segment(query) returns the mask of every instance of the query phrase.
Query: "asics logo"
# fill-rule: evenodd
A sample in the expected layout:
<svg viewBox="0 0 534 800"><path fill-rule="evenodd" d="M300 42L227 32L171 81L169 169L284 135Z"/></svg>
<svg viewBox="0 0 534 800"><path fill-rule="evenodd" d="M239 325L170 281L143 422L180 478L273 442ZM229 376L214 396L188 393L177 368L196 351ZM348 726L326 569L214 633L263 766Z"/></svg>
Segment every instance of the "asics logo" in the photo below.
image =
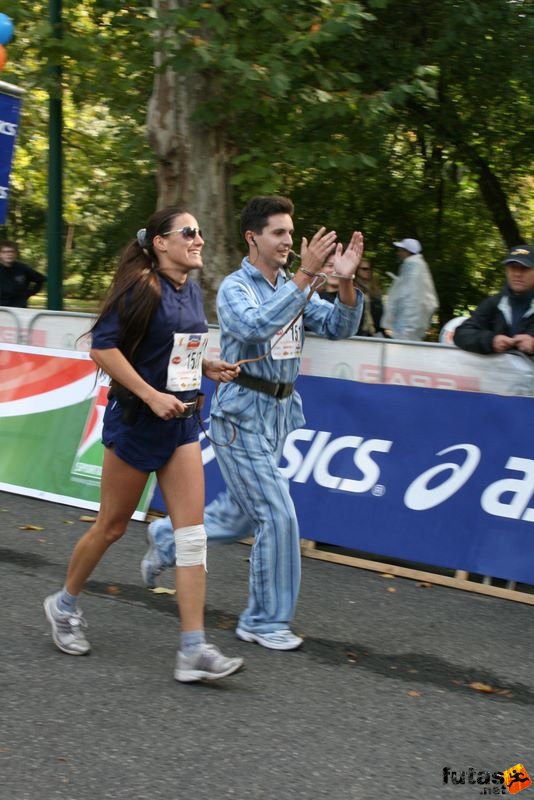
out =
<svg viewBox="0 0 534 800"><path fill-rule="evenodd" d="M287 478L296 483L306 484L311 480L323 488L353 494L372 492L378 499L386 493L387 487L380 483L381 473L394 442L390 440L350 435L332 438L332 432L298 429L289 435L285 443L280 471ZM440 450L435 455L439 460L412 480L404 492L403 498L405 507L415 512L428 511L440 506L466 487L482 461L481 449L473 443L458 443ZM487 514L498 517L534 522L534 460L510 456L502 468L514 474L502 477L488 485L476 501ZM212 445L204 440L202 455L205 466L216 457ZM356 471L347 465L347 458L335 458L345 451L349 451ZM473 493L467 493L466 500L473 502ZM403 481L397 470L396 480ZM201 442L205 437L201 433Z"/></svg>
<svg viewBox="0 0 534 800"><path fill-rule="evenodd" d="M304 483L312 476L316 483L326 488L355 493L367 492L376 484L380 475L380 467L371 454L376 453L387 453L393 445L392 441L380 439L365 439L360 436L344 436L331 440L331 432L299 429L290 434L285 443L283 455L288 464L281 467L281 474L297 483ZM332 465L333 458L343 450L353 450L352 458L354 465L361 474L361 477L355 478L336 474ZM311 441L312 443L304 456L296 446L299 441Z"/></svg>
<svg viewBox="0 0 534 800"><path fill-rule="evenodd" d="M11 123L6 121L0 120L0 134L11 136L16 136L17 132L17 126L15 123Z"/></svg>
<svg viewBox="0 0 534 800"><path fill-rule="evenodd" d="M430 509L442 503L453 495L464 485L474 472L480 461L480 449L474 445L468 444L460 444L443 449L436 454L440 456L457 451L464 451L466 455L463 465L452 462L439 463L425 471L412 482L406 492L404 498L405 505L409 508L418 511ZM444 476L442 482L429 488L429 484L440 476Z"/></svg>

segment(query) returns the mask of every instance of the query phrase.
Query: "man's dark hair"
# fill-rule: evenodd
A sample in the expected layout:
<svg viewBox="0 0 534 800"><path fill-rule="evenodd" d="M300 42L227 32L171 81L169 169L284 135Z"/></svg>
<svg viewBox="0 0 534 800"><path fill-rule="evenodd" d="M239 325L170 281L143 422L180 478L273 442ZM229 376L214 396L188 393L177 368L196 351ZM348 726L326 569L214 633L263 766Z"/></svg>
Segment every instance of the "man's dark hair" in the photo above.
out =
<svg viewBox="0 0 534 800"><path fill-rule="evenodd" d="M3 249L11 249L15 251L18 255L18 248L15 242L6 240L0 243L0 250Z"/></svg>
<svg viewBox="0 0 534 800"><path fill-rule="evenodd" d="M276 214L288 214L292 216L294 212L294 206L291 200L286 197L275 195L269 195L267 196L257 196L251 199L242 210L240 220L240 229L243 236L247 230L260 234L268 223L269 217Z"/></svg>

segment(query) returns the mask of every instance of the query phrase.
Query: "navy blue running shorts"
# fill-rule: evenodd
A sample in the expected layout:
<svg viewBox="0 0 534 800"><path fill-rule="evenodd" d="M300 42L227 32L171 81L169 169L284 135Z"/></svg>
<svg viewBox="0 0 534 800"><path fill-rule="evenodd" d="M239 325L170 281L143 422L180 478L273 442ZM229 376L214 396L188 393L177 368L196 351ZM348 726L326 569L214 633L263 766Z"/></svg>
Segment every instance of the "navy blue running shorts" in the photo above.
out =
<svg viewBox="0 0 534 800"><path fill-rule="evenodd" d="M141 408L137 420L132 424L124 422L122 408L116 399L110 399L104 414L102 440L105 447L113 448L117 456L133 467L144 472L156 471L165 465L179 446L198 441L200 426L196 415L186 419L163 420L152 413L146 406Z"/></svg>

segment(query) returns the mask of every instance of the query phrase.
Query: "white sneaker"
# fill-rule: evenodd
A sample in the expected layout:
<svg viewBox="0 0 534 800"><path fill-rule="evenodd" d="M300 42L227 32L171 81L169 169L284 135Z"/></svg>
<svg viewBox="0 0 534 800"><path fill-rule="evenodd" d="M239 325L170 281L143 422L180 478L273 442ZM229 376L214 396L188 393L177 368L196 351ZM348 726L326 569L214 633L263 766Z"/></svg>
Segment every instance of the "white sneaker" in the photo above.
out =
<svg viewBox="0 0 534 800"><path fill-rule="evenodd" d="M190 656L186 656L180 652L177 653L176 665L174 676L177 681L186 682L192 682L204 680L215 680L226 677L242 669L245 661L241 658L229 658L223 655L215 645L205 643L197 648Z"/></svg>
<svg viewBox="0 0 534 800"><path fill-rule="evenodd" d="M247 642L255 642L267 648L277 650L291 650L299 648L303 644L303 639L295 634L289 629L260 633L254 633L238 627L236 630L236 637Z"/></svg>
<svg viewBox="0 0 534 800"><path fill-rule="evenodd" d="M47 618L51 625L53 641L60 650L71 655L84 655L90 652L90 645L86 638L82 629L87 627L87 623L84 618L81 611L78 609L73 613L60 611L57 606L57 601L60 591L47 597L44 601L44 610Z"/></svg>

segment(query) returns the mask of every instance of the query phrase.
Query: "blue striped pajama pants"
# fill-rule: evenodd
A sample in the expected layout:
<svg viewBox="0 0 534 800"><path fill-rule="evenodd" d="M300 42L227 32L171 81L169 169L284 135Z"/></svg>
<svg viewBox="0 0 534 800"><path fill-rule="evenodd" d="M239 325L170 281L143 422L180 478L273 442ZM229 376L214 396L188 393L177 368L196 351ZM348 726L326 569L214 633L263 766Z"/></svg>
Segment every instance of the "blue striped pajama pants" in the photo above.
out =
<svg viewBox="0 0 534 800"><path fill-rule="evenodd" d="M270 632L288 628L294 615L300 586L301 562L298 523L294 504L289 491L289 481L283 477L278 467L284 442L273 435L273 440L268 440L266 436L237 427L235 442L225 447L213 445L217 460L230 495L249 521L255 540L251 550L249 578L249 595L247 609L240 615L239 627L256 632ZM229 422L212 416L210 422L210 435L216 441L228 441ZM220 537L210 535L210 504L206 511L206 527L210 541Z"/></svg>

